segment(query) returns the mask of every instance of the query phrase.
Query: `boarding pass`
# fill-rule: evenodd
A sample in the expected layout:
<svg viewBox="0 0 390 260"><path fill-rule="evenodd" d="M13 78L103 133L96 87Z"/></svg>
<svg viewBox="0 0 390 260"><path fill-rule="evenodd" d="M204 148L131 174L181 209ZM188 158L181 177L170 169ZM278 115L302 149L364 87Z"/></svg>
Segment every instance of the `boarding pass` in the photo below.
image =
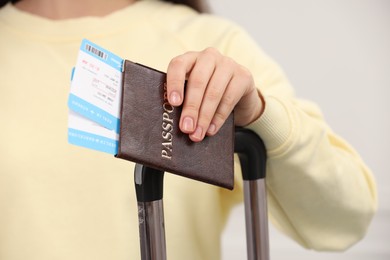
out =
<svg viewBox="0 0 390 260"><path fill-rule="evenodd" d="M88 40L84 39L81 44L75 68L73 68L70 92L68 100L69 113L68 122L68 139L69 143L116 155L118 146L120 119L119 119L121 96L123 59Z"/></svg>

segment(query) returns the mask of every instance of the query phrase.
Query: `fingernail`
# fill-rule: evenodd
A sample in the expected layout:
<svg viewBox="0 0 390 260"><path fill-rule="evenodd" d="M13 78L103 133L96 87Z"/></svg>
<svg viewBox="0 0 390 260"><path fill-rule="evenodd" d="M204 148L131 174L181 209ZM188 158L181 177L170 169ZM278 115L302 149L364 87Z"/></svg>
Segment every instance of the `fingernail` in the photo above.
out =
<svg viewBox="0 0 390 260"><path fill-rule="evenodd" d="M185 117L183 121L183 130L189 132L193 131L194 125L192 118L188 117Z"/></svg>
<svg viewBox="0 0 390 260"><path fill-rule="evenodd" d="M215 124L211 124L208 129L207 132L207 133L212 134L214 134L216 129L216 128Z"/></svg>
<svg viewBox="0 0 390 260"><path fill-rule="evenodd" d="M196 130L192 135L193 137L199 140L203 139L202 138L202 133L203 135L202 131L203 132L201 127L197 127Z"/></svg>
<svg viewBox="0 0 390 260"><path fill-rule="evenodd" d="M180 95L175 91L173 91L170 95L170 103L173 105L179 105L180 103Z"/></svg>

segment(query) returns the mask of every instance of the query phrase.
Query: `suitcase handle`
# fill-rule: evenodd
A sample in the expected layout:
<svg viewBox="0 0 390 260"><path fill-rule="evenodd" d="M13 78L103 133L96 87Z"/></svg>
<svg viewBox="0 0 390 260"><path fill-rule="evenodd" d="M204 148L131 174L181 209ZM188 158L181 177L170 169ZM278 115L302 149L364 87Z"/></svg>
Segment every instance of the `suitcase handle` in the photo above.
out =
<svg viewBox="0 0 390 260"><path fill-rule="evenodd" d="M138 208L139 232L140 241L141 259L144 260L166 260L166 245L164 223L163 198L163 183L164 171L157 170L140 164L135 164L134 178L136 193Z"/></svg>
<svg viewBox="0 0 390 260"><path fill-rule="evenodd" d="M236 128L235 139L235 151L239 156L243 178L246 232L247 255L247 259L252 260L269 260L269 242L268 221L267 200L265 179L266 175L266 158L267 160L265 145L259 136L251 130L243 128Z"/></svg>
<svg viewBox="0 0 390 260"><path fill-rule="evenodd" d="M264 144L260 137L252 131L244 128L237 127L235 130L235 153L237 153L240 159L241 166L244 183L244 198L246 225L247 247L247 257L251 260L269 260L268 225L265 179L266 173L266 152ZM164 172L140 164L136 164L135 169L135 182L138 205L141 257L142 260L166 260L166 247L164 223L163 200L163 180Z"/></svg>

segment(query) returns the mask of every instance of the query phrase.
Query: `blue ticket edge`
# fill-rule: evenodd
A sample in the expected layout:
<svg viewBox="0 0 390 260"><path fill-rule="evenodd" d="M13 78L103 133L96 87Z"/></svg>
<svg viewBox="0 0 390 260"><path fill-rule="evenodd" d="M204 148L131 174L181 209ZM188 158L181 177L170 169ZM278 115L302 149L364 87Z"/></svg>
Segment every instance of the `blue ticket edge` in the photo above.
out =
<svg viewBox="0 0 390 260"><path fill-rule="evenodd" d="M115 130L115 132L119 134L120 128L120 119L113 116L99 107L95 106L71 93L68 100L68 107L74 111L101 125L110 130Z"/></svg>
<svg viewBox="0 0 390 260"><path fill-rule="evenodd" d="M83 131L78 130L73 128L68 128L68 142L71 144L88 148L95 150L104 152L115 156L118 152L119 141L105 137Z"/></svg>
<svg viewBox="0 0 390 260"><path fill-rule="evenodd" d="M74 111L78 113L111 130L115 130L115 132L119 134L120 128L120 119L114 116L102 109L80 98L73 94L70 94L68 100L68 107ZM122 73L123 69L124 60L118 56L111 52L99 46L92 42L87 39L83 39L80 48L80 50L105 63ZM75 71L75 68L73 68L71 78L73 79Z"/></svg>

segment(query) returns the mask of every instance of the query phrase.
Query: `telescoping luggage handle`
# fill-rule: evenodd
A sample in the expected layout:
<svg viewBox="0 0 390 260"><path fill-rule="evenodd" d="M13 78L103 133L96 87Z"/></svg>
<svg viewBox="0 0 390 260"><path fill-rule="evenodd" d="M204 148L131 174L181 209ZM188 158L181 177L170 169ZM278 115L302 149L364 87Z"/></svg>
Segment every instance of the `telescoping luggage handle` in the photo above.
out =
<svg viewBox="0 0 390 260"><path fill-rule="evenodd" d="M259 136L250 130L242 128L236 128L235 137L235 152L239 156L243 178L244 190L245 220L246 225L247 255L249 260L269 260L269 239L268 224L267 205L266 186L265 182L266 172L266 150L263 142Z"/></svg>
<svg viewBox="0 0 390 260"><path fill-rule="evenodd" d="M247 256L249 260L269 260L269 252L268 225L266 190L265 181L266 151L263 142L255 133L250 130L242 128L236 128L235 137L235 153L237 153L240 159L241 166L244 183L244 198L246 227L247 249ZM163 180L164 172L140 164L136 164L135 171L135 184L138 206L140 240L141 260L166 260L166 248L164 218L163 205Z"/></svg>

